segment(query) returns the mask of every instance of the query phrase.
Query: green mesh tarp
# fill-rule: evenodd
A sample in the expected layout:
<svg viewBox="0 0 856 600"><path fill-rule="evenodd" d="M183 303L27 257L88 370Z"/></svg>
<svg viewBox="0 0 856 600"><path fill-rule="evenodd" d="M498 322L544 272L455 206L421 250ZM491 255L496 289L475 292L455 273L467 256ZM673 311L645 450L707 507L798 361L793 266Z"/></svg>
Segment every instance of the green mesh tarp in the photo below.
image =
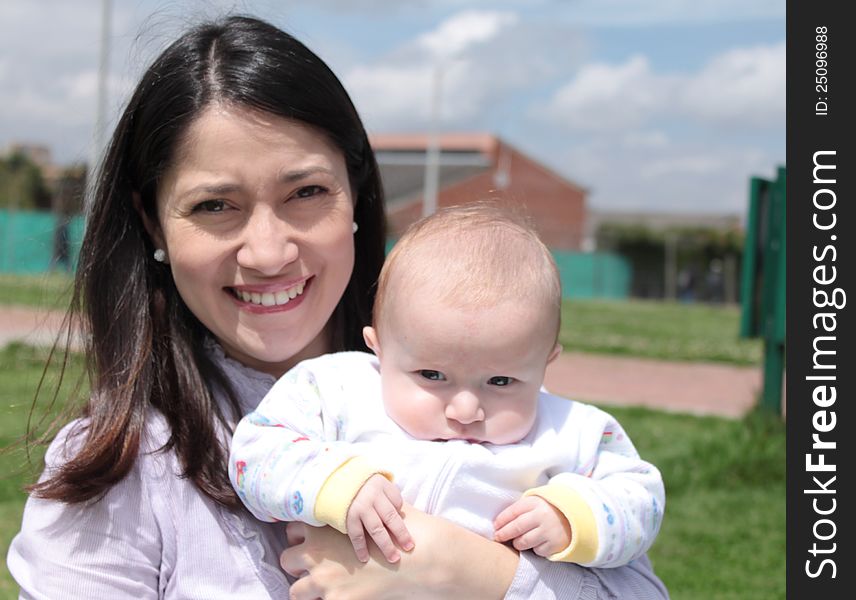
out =
<svg viewBox="0 0 856 600"><path fill-rule="evenodd" d="M18 211L0 210L0 272L13 273L39 273L55 269L74 270L84 228L83 218L79 216L68 219L61 219L51 213L30 211ZM59 228L64 221L67 227L64 232Z"/></svg>

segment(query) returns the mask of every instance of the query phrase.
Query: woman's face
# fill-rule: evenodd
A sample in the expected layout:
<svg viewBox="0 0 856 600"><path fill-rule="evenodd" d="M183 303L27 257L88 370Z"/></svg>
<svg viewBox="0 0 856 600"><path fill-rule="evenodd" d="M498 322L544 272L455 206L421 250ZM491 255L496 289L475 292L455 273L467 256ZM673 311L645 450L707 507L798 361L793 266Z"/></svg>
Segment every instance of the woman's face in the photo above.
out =
<svg viewBox="0 0 856 600"><path fill-rule="evenodd" d="M177 288L186 305L220 342L227 355L251 367L278 376L299 361L331 350L326 326L349 281L354 264L353 201L343 153L316 130L298 122L246 108L212 105L192 124L178 147L175 161L158 187L157 202L159 225L149 228L157 246L165 249Z"/></svg>

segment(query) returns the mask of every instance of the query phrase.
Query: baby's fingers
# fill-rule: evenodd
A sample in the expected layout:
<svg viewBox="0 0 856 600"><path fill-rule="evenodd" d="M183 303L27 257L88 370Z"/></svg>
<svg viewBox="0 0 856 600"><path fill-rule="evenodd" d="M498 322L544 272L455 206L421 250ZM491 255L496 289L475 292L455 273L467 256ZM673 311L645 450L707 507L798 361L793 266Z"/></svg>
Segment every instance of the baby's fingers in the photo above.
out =
<svg viewBox="0 0 856 600"><path fill-rule="evenodd" d="M547 539L540 527L536 527L517 537L513 541L512 546L519 551L523 551L540 547L546 543Z"/></svg>
<svg viewBox="0 0 856 600"><path fill-rule="evenodd" d="M358 560L362 562L368 562L369 555L363 522L358 515L351 515L350 511L346 521L346 531L351 542Z"/></svg>
<svg viewBox="0 0 856 600"><path fill-rule="evenodd" d="M366 531L388 562L393 563L397 562L400 558L400 554L397 548L393 542L385 525L376 511L370 511L363 516L363 525Z"/></svg>
<svg viewBox="0 0 856 600"><path fill-rule="evenodd" d="M375 509L389 532L395 540L400 548L409 551L413 549L415 545L411 535L404 522L398 510L402 503L400 494L398 494L398 504L395 504L395 498L389 499L381 497L376 500L375 505ZM399 491L395 488L396 494Z"/></svg>
<svg viewBox="0 0 856 600"><path fill-rule="evenodd" d="M498 531L517 518L533 509L532 497L525 497L516 501L500 512L494 521L494 529Z"/></svg>
<svg viewBox="0 0 856 600"><path fill-rule="evenodd" d="M538 519L532 512L525 512L515 517L504 525L495 530L495 541L504 542L515 539L527 533L538 526ZM500 521L498 516L497 522Z"/></svg>

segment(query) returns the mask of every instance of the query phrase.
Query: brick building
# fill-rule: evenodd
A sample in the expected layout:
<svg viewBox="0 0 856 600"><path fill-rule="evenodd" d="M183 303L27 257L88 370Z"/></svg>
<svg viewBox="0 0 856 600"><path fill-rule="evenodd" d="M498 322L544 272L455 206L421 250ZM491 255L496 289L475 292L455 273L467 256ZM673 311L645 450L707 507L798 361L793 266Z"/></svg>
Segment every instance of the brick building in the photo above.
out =
<svg viewBox="0 0 856 600"><path fill-rule="evenodd" d="M552 248L560 250L580 250L585 232L587 190L561 176L493 135L448 133L437 137L440 151L437 202L439 208L487 198L521 204L545 243ZM428 135L383 134L371 136L371 142L377 157L386 193L386 208L390 237L397 238L409 224L422 216L426 158L429 139Z"/></svg>

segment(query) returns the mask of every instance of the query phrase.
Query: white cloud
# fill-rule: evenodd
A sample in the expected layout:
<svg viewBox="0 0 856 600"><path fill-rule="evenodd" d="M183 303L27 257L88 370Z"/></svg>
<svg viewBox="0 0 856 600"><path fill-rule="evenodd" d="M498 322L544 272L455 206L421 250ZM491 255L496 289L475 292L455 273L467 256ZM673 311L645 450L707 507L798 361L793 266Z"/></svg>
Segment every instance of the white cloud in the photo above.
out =
<svg viewBox="0 0 856 600"><path fill-rule="evenodd" d="M487 128L485 116L499 111L519 91L526 92L529 87L554 75L556 69L555 52L564 50L569 57L561 66L573 66L579 58L584 42L583 35L568 39L568 32L540 24L521 23L514 13L491 11L465 11L451 16L431 30L400 46L372 63L353 66L342 79L371 130L423 129L431 125L431 108L436 72L441 71L441 118L443 128Z"/></svg>
<svg viewBox="0 0 856 600"><path fill-rule="evenodd" d="M454 58L471 47L490 40L499 34L503 30L516 23L519 19L514 13L490 11L468 10L454 15L442 23L435 30L425 33L417 39L417 44L427 50L435 59L446 60Z"/></svg>
<svg viewBox="0 0 856 600"><path fill-rule="evenodd" d="M749 177L754 176L770 176L780 156L751 145L738 145L726 139L706 144L688 141L674 141L660 148L649 148L644 152L613 143L609 137L597 136L589 140L580 142L565 155L565 163L572 172L571 178L585 183L590 190L590 204L596 209L639 211L666 211L744 215L747 207Z"/></svg>
<svg viewBox="0 0 856 600"><path fill-rule="evenodd" d="M785 2L780 0L704 0L577 0L575 2L555 3L563 16L585 26L614 27L635 27L662 24L693 23L711 23L755 19L785 18Z"/></svg>
<svg viewBox="0 0 856 600"><path fill-rule="evenodd" d="M663 148L669 145L670 139L668 135L662 131L656 130L648 131L644 130L638 131L631 131L622 136L621 143L624 147L634 149L648 149Z"/></svg>
<svg viewBox="0 0 856 600"><path fill-rule="evenodd" d="M691 1L685 0L294 0L288 4L317 6L342 12L369 14L378 13L401 12L409 10L424 12L464 9L468 7L481 6L493 9L499 6L518 11L545 12L580 26L639 26L668 23L723 22L748 19L781 18L785 17L785 2L781 0L698 0Z"/></svg>
<svg viewBox="0 0 856 600"><path fill-rule="evenodd" d="M638 175L644 179L653 180L684 175L709 175L722 170L724 157L707 154L692 156L674 156L654 160L639 166Z"/></svg>
<svg viewBox="0 0 856 600"><path fill-rule="evenodd" d="M360 66L353 69L346 77L344 83L370 130L410 119L421 121L428 120L430 113L430 94L432 71L430 65L423 65L418 67L408 68L397 66Z"/></svg>
<svg viewBox="0 0 856 600"><path fill-rule="evenodd" d="M558 90L543 112L543 116L569 129L588 131L615 131L643 125L665 102L673 83L669 78L653 73L647 58L636 54L621 65L595 64L584 66L573 80Z"/></svg>
<svg viewBox="0 0 856 600"><path fill-rule="evenodd" d="M713 127L732 125L755 129L784 126L785 110L785 46L783 42L772 46L733 49L713 57L699 72L687 74L666 74L654 72L647 57L636 55L619 64L596 63L583 66L573 79L558 90L544 107L536 107L532 112L568 130L588 132L624 131L645 127L661 118L674 122L682 119Z"/></svg>
<svg viewBox="0 0 856 600"><path fill-rule="evenodd" d="M752 126L765 125L782 126L785 115L785 42L773 46L735 49L718 56L708 63L702 71L688 80L681 94L682 108L689 114L701 119L729 124Z"/></svg>

